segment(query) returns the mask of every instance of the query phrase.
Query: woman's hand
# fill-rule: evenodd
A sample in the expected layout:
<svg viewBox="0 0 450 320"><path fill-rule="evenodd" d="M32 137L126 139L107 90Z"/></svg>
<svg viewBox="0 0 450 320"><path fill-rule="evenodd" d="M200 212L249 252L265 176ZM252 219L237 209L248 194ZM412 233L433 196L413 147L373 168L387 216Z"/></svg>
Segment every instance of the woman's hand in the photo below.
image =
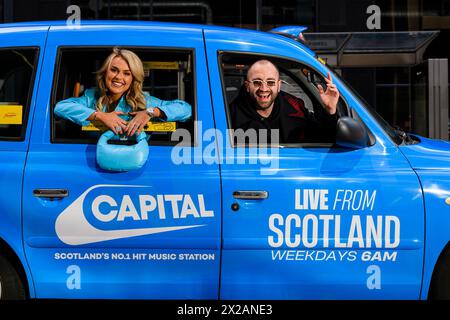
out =
<svg viewBox="0 0 450 320"><path fill-rule="evenodd" d="M134 117L129 121L127 126L125 130L127 136L131 136L136 133L138 136L150 119L150 117L144 109L144 111L130 112L129 114Z"/></svg>
<svg viewBox="0 0 450 320"><path fill-rule="evenodd" d="M109 113L99 112L99 110L96 114L96 120L100 120L102 122L117 135L122 133L126 130L127 126L127 121L118 116L124 113L120 111L114 111Z"/></svg>

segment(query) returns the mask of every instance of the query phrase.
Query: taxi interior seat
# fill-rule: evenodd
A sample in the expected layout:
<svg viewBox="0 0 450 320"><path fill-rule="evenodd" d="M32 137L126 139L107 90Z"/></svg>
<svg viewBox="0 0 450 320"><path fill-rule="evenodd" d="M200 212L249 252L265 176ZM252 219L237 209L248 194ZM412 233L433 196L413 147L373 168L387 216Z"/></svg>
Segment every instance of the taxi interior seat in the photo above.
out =
<svg viewBox="0 0 450 320"><path fill-rule="evenodd" d="M78 65L70 67L66 65L66 68L60 68L57 95L55 101L55 105L59 101L72 97L79 97L83 95L85 86L82 84L83 72L81 71L74 71L74 69L81 70ZM79 139L83 134L81 126L78 125L68 120L55 116L54 127L55 131L54 132L56 138L61 138L73 140Z"/></svg>
<svg viewBox="0 0 450 320"><path fill-rule="evenodd" d="M28 93L32 71L33 71L30 67L26 65L22 65L9 71L4 77L4 81L2 86L0 90L0 102L11 102L18 103L25 106L28 97Z"/></svg>

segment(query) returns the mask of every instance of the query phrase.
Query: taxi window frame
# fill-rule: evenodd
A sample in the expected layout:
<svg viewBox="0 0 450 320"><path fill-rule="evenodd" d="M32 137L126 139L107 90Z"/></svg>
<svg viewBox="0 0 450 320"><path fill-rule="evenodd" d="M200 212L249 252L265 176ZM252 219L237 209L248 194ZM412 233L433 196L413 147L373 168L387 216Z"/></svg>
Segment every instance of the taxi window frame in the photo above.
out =
<svg viewBox="0 0 450 320"><path fill-rule="evenodd" d="M193 93L193 104L190 104L192 108L192 114L191 119L186 121L192 122L191 141L179 141L175 140L165 141L153 141L151 138L148 140L149 146L164 146L171 147L175 146L190 147L196 147L198 143L197 138L195 123L198 117L198 101L197 88L196 55L195 48L189 47L172 47L120 45L84 45L80 46L74 45L62 45L57 47L57 51L55 59L55 65L53 75L50 98L50 142L53 144L62 144L95 145L99 139L91 138L76 139L70 138L55 138L55 122L56 116L53 111L56 105L56 93L58 89L58 83L60 76L63 51L73 50L80 51L86 50L87 51L103 50L112 52L113 47L118 47L123 49L160 52L176 52L190 55L191 59L191 67L193 71L193 83L192 87ZM92 70L93 73L98 70ZM185 128L178 129L189 130ZM172 134L176 132L175 130Z"/></svg>
<svg viewBox="0 0 450 320"><path fill-rule="evenodd" d="M275 60L285 60L302 65L308 68L312 71L320 75L324 79L322 73L307 63L288 57L264 53L235 51L233 50L217 50L217 58L219 70L219 75L221 83L222 94L226 117L227 119L227 130L233 130L231 123L231 117L229 105L232 102L227 100L225 84L224 69L222 65L224 55L255 57L255 61L260 59ZM281 148L335 148L339 147L335 143L325 142L300 142L298 143L285 143L271 144L270 147ZM232 148L266 148L269 147L265 144L260 146L252 144L239 144L237 145L231 135L229 135L229 143ZM347 116L353 117L352 110L349 105L344 96L341 93L340 99L343 103L343 107L345 110ZM313 94L314 100L316 100L316 98ZM300 85L296 81L296 85ZM303 87L303 82L301 87Z"/></svg>
<svg viewBox="0 0 450 320"><path fill-rule="evenodd" d="M36 78L39 61L40 53L40 46L16 46L12 47L0 47L0 52L4 50L35 50L34 54L35 54L31 76L26 103L22 110L23 115L22 120L22 126L20 130L20 136L9 137L0 135L0 141L22 142L25 141L29 117L29 115L31 108L31 103L33 99L33 95L34 89L36 82Z"/></svg>

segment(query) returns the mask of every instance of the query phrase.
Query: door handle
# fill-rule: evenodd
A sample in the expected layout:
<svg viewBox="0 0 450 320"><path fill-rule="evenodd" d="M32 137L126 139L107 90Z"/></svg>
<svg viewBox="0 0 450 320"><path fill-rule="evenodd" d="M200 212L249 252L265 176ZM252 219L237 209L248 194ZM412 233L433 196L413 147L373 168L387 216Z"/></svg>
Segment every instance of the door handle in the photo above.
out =
<svg viewBox="0 0 450 320"><path fill-rule="evenodd" d="M49 198L51 199L68 197L69 193L67 189L35 189L34 191L33 189L33 194L35 197L42 198Z"/></svg>
<svg viewBox="0 0 450 320"><path fill-rule="evenodd" d="M268 198L268 192L266 191L235 191L233 193L233 197L236 199L257 200L260 200Z"/></svg>

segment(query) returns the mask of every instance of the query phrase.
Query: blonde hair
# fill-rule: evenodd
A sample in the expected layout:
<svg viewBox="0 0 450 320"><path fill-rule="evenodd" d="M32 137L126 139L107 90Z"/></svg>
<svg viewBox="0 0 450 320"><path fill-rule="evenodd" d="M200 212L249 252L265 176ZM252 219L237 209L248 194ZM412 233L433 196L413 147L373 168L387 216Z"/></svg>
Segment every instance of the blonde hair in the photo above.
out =
<svg viewBox="0 0 450 320"><path fill-rule="evenodd" d="M100 95L95 108L100 111L103 109L103 105L107 102L107 112L113 111L108 99L108 89L106 85L105 78L107 72L114 58L119 57L125 60L130 68L132 75L132 82L128 91L126 94L126 101L131 107L133 111L146 110L146 104L142 89L144 78L144 70L142 62L138 56L132 51L115 47L112 52L105 60L101 68L96 73L97 85Z"/></svg>

